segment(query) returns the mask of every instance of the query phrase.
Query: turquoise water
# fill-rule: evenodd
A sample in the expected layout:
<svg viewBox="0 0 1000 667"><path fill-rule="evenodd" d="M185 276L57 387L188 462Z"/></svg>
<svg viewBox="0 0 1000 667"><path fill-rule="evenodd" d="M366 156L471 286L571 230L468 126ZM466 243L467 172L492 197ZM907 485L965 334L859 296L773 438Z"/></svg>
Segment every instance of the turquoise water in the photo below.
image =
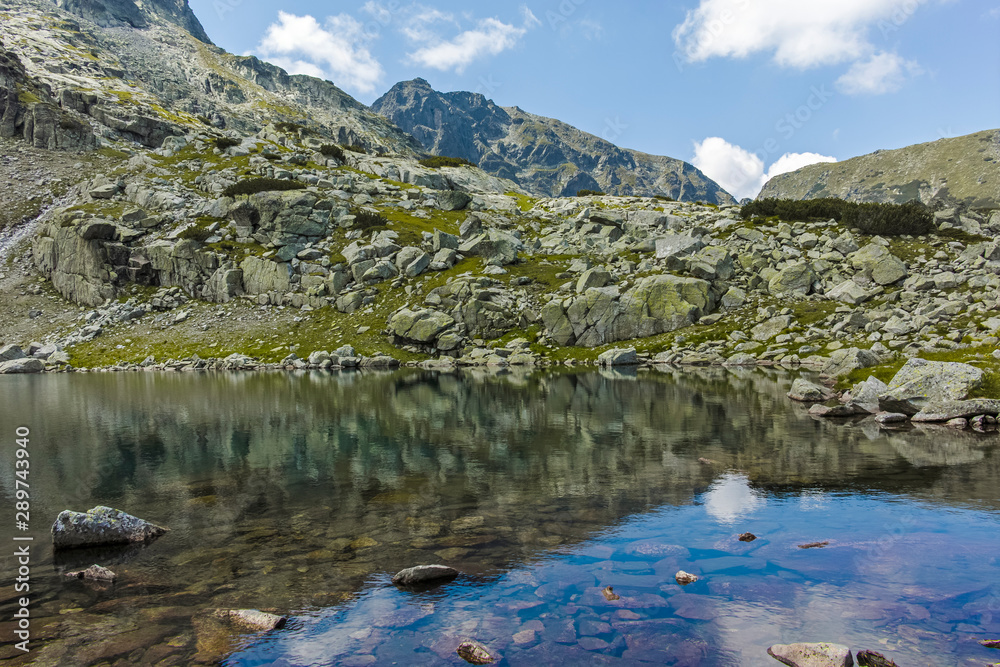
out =
<svg viewBox="0 0 1000 667"><path fill-rule="evenodd" d="M32 652L25 657L6 645L0 656L8 664L71 665L463 665L455 650L462 640L480 641L500 656L500 664L772 665L765 648L777 642L832 641L878 651L906 665L984 665L1000 657L977 642L1000 637L1000 468L996 436L931 429L885 433L869 421L838 423L814 420L784 396L794 376L783 372L707 370L690 372L586 373L196 374L92 374L0 379L0 435L29 424L32 433L33 635ZM61 509L83 510L98 504L111 505L169 527L170 533L142 549L54 554L46 543L48 527ZM463 573L457 580L423 592L397 590L388 580L398 569L428 563L447 563ZM225 608L258 608L289 616L286 628L262 635L241 633L212 616ZM115 587L99 589L61 575L97 561L119 573ZM0 561L5 578L0 613L7 620L14 609L13 558ZM12 507L14 458L5 446L0 473L4 503ZM684 588L673 580L678 569L701 577ZM610 601L600 592L609 585L621 599ZM737 541L748 530L760 539Z"/></svg>

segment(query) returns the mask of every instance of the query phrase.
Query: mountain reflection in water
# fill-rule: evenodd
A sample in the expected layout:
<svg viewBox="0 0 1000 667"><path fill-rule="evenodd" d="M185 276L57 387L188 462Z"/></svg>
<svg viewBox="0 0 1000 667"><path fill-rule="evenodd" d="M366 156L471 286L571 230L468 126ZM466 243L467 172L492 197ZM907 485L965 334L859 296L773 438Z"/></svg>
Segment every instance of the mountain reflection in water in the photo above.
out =
<svg viewBox="0 0 1000 667"><path fill-rule="evenodd" d="M778 371L709 369L704 371L440 373L410 371L382 374L89 374L2 378L0 434L31 426L34 554L33 651L29 657L4 649L10 664L188 664L219 661L235 665L464 664L454 650L463 639L477 639L500 653L505 664L777 664L764 652L769 643L830 640L881 651L905 664L984 664L992 656L976 642L1000 633L998 456L994 436L930 429L885 433L869 421L842 424L816 420L784 396L794 376ZM81 510L107 504L172 528L147 548L93 554L51 553L47 527L61 509ZM267 608L292 617L287 629L262 636L238 635L210 615L215 608ZM392 573L410 565L445 562L464 573L457 581L425 593L398 591L387 582ZM110 566L120 577L114 588L100 591L59 574L92 561ZM5 447L1 479L5 500L13 503L14 455ZM678 569L700 575L700 581L682 589L672 579ZM9 586L0 601L0 612L9 619L16 601ZM599 592L610 584L622 600L609 602ZM745 530L761 537L750 544L735 540ZM801 550L799 544L829 540L825 548Z"/></svg>

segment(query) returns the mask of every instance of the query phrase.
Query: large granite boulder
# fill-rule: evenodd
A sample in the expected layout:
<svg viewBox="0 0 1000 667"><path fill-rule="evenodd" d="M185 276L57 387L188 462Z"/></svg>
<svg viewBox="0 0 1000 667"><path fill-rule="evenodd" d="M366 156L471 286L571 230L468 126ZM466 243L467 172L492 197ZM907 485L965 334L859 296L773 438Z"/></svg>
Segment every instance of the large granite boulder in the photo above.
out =
<svg viewBox="0 0 1000 667"><path fill-rule="evenodd" d="M805 296L811 292L813 283L816 279L816 275L811 265L805 261L784 268L771 278L768 283L768 292L775 296Z"/></svg>
<svg viewBox="0 0 1000 667"><path fill-rule="evenodd" d="M878 243L872 242L850 255L849 260L854 268L869 275L874 282L883 286L893 284L906 278L908 274L905 264L897 257L891 254L888 249Z"/></svg>
<svg viewBox="0 0 1000 667"><path fill-rule="evenodd" d="M20 359L16 359L0 362L0 374L26 374L39 373L44 371L45 365L41 359L33 358L24 358Z"/></svg>
<svg viewBox="0 0 1000 667"><path fill-rule="evenodd" d="M81 547L88 547L145 542L164 534L168 529L151 523L116 509L104 506L98 506L84 513L67 510L62 510L52 525L51 532L54 549Z"/></svg>
<svg viewBox="0 0 1000 667"><path fill-rule="evenodd" d="M455 323L455 319L444 313L428 309L411 310L404 308L393 315L389 321L389 331L398 339L426 344L434 342L439 335Z"/></svg>
<svg viewBox="0 0 1000 667"><path fill-rule="evenodd" d="M402 570L392 577L392 583L398 586L413 586L427 584L433 582L441 582L455 579L460 573L453 568L442 565L426 565L424 566L416 566Z"/></svg>
<svg viewBox="0 0 1000 667"><path fill-rule="evenodd" d="M928 361L914 358L909 360L891 380L885 393L879 396L879 406L884 411L915 415L927 404L932 403L964 400L982 384L983 371L973 366L961 363Z"/></svg>
<svg viewBox="0 0 1000 667"><path fill-rule="evenodd" d="M822 373L834 377L846 375L855 370L877 366L882 362L880 356L870 350L851 347L834 351L830 356L829 361L822 367Z"/></svg>
<svg viewBox="0 0 1000 667"><path fill-rule="evenodd" d="M767 653L780 662L791 667L853 667L854 661L849 647L842 645L824 642L818 643L799 643L784 645L780 644L771 646Z"/></svg>

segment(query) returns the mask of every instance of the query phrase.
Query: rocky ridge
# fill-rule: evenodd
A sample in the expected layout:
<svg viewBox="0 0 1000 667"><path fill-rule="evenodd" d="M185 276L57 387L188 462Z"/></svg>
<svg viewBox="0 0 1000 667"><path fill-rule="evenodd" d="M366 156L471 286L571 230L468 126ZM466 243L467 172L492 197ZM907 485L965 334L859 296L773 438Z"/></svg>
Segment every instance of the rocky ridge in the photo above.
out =
<svg viewBox="0 0 1000 667"><path fill-rule="evenodd" d="M669 157L656 156L617 147L609 141L581 131L565 123L526 112L517 107L501 107L481 94L466 92L441 93L432 89L426 80L420 78L398 84L371 105L373 110L383 115L414 136L433 154L464 158L476 164L489 173L513 180L534 194L544 196L573 196L580 190L594 190L622 196L663 196L691 202L700 200L719 205L735 203L732 197L717 184L689 163Z"/></svg>
<svg viewBox="0 0 1000 667"><path fill-rule="evenodd" d="M796 199L835 197L851 201L901 203L913 200L949 207L996 209L1000 204L1000 130L988 130L964 136L944 139L893 150L883 150L835 163L814 164L773 178L764 187L758 198L770 197Z"/></svg>

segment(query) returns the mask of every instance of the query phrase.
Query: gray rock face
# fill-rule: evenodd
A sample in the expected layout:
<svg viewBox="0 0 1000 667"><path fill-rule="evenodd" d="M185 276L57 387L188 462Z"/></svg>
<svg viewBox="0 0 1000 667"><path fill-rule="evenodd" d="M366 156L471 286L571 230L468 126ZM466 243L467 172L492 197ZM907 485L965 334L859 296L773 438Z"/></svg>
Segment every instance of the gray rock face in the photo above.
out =
<svg viewBox="0 0 1000 667"><path fill-rule="evenodd" d="M287 617L281 616L252 609L241 609L237 610L218 610L214 616L230 622L244 630L252 632L264 632L283 628L287 622Z"/></svg>
<svg viewBox="0 0 1000 667"><path fill-rule="evenodd" d="M889 412L900 412L910 415L916 415L926 404L963 400L982 383L983 370L966 364L949 362L936 362L919 359L910 359L891 380L885 393L878 398L881 410Z"/></svg>
<svg viewBox="0 0 1000 667"><path fill-rule="evenodd" d="M12 361L13 360L23 359L27 356L19 346L11 344L0 347L0 362Z"/></svg>
<svg viewBox="0 0 1000 667"><path fill-rule="evenodd" d="M28 374L39 373L44 371L45 366L42 360L34 358L22 358L6 361L0 363L0 374Z"/></svg>
<svg viewBox="0 0 1000 667"><path fill-rule="evenodd" d="M847 304L856 305L863 303L871 298L871 294L862 287L852 280L846 280L827 293L826 296L831 299Z"/></svg>
<svg viewBox="0 0 1000 667"><path fill-rule="evenodd" d="M455 190L443 190L435 194L439 208L445 211L459 211L465 209L472 200L472 198L468 193Z"/></svg>
<svg viewBox="0 0 1000 667"><path fill-rule="evenodd" d="M810 264L803 262L784 268L769 280L768 291L775 296L804 296L812 292L812 285L817 277Z"/></svg>
<svg viewBox="0 0 1000 667"><path fill-rule="evenodd" d="M820 402L828 400L833 397L833 392L826 388L811 382L802 378L796 378L787 396L793 400L803 402Z"/></svg>
<svg viewBox="0 0 1000 667"><path fill-rule="evenodd" d="M835 377L846 375L857 369L869 368L881 364L880 356L870 350L855 348L847 348L834 351L830 356L829 360L822 370L824 374Z"/></svg>
<svg viewBox="0 0 1000 667"><path fill-rule="evenodd" d="M879 396L883 394L888 389L888 385L874 376L870 376L867 380L856 385L851 389L849 405L862 408L870 412L877 412L879 408Z"/></svg>
<svg viewBox="0 0 1000 667"><path fill-rule="evenodd" d="M768 650L768 654L780 662L791 667L853 667L854 663L850 648L843 645L823 642L819 643L800 643L784 645L773 645Z"/></svg>
<svg viewBox="0 0 1000 667"><path fill-rule="evenodd" d="M908 274L905 264L898 258L893 255L883 246L873 242L862 248L850 256L850 260L854 268L870 276L875 283L883 286L893 284L906 278Z"/></svg>
<svg viewBox="0 0 1000 667"><path fill-rule="evenodd" d="M54 548L58 549L80 547L85 547L143 542L153 539L167 532L166 528L153 524L121 511L105 506L98 506L84 513L67 510L62 510L52 525L51 532Z"/></svg>
<svg viewBox="0 0 1000 667"><path fill-rule="evenodd" d="M919 413L915 414L911 420L915 422L944 422L959 418L969 418L981 415L997 416L1000 412L1000 400L992 399L972 399L961 401L931 402L924 405Z"/></svg>
<svg viewBox="0 0 1000 667"><path fill-rule="evenodd" d="M281 263L255 257L248 257L240 264L243 274L243 287L247 294L264 294L272 292L284 292L289 289L292 272L289 263Z"/></svg>
<svg viewBox="0 0 1000 667"><path fill-rule="evenodd" d="M770 340L780 334L791 325L792 320L791 316L776 316L765 321L757 325L751 329L751 338L756 341L764 342Z"/></svg>
<svg viewBox="0 0 1000 667"><path fill-rule="evenodd" d="M598 365L603 366L618 366L637 365L639 361L635 347L625 349L615 348L602 353L598 358Z"/></svg>
<svg viewBox="0 0 1000 667"><path fill-rule="evenodd" d="M576 345L586 347L594 347L611 342L651 336L675 330L693 323L714 309L715 304L709 283L703 280L666 275L656 275L641 279L633 289L620 296L615 287L593 288L581 295L564 301L552 300L542 308L542 319L552 338L561 345Z"/></svg>
<svg viewBox="0 0 1000 667"><path fill-rule="evenodd" d="M416 566L402 570L392 577L392 583L399 586L411 586L433 582L439 582L454 579L459 575L459 572L453 568L442 565L427 565L423 566Z"/></svg>
<svg viewBox="0 0 1000 667"><path fill-rule="evenodd" d="M389 323L389 331L399 339L426 344L434 342L439 335L455 323L455 319L444 313L427 309L413 311L408 309L404 309L391 316Z"/></svg>
<svg viewBox="0 0 1000 667"><path fill-rule="evenodd" d="M612 276L607 270L600 268L593 268L587 270L581 275L576 284L576 293L582 293L591 288L600 288L605 286L612 282Z"/></svg>
<svg viewBox="0 0 1000 667"><path fill-rule="evenodd" d="M372 109L415 136L431 153L463 158L477 164L486 172L510 179L536 194L546 196L572 196L582 189L598 190L615 195L666 195L682 201L702 200L718 204L736 203L727 192L692 165L682 161L619 148L604 140L554 120L528 113L516 107L500 107L480 94L467 92L438 93L423 78L399 83L372 104Z"/></svg>
<svg viewBox="0 0 1000 667"><path fill-rule="evenodd" d="M657 259L665 259L685 257L694 253L703 248L704 244L701 239L686 235L668 235L655 240L655 250Z"/></svg>

